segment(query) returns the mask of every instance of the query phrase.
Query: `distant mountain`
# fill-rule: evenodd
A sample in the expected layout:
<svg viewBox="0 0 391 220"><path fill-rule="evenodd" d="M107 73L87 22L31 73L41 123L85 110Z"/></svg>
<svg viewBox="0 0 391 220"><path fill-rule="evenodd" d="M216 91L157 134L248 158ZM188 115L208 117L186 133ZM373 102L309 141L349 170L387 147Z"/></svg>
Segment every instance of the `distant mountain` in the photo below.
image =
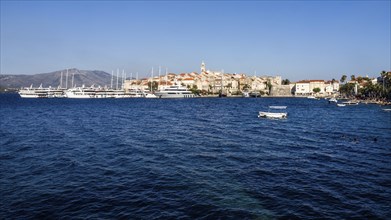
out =
<svg viewBox="0 0 391 220"><path fill-rule="evenodd" d="M65 88L66 84L66 80L67 70L61 70L53 72L30 75L0 75L0 87L7 88L15 88L28 87L32 85L34 87L38 87L42 84L43 87L57 87L61 85L61 71L62 73L62 87ZM79 86L86 85L84 86L89 86L93 85L98 86L110 86L111 82L111 74L103 71L93 70L81 70L74 68L72 69L68 69L68 88L72 87L72 77L74 77L74 85Z"/></svg>

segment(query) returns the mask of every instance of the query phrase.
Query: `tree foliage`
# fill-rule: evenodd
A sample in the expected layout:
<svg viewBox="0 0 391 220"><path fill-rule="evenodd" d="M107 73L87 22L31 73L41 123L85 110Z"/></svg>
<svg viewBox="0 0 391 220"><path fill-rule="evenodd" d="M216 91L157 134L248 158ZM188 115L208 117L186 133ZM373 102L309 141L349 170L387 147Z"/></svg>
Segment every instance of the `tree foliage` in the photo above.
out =
<svg viewBox="0 0 391 220"><path fill-rule="evenodd" d="M353 96L354 94L354 90L355 84L351 83L347 83L345 84L341 86L340 85L340 90L339 90L341 94L343 94L347 96Z"/></svg>
<svg viewBox="0 0 391 220"><path fill-rule="evenodd" d="M285 79L283 80L282 81L282 85L289 85L290 84L290 80L289 79Z"/></svg>
<svg viewBox="0 0 391 220"><path fill-rule="evenodd" d="M346 75L342 75L341 79L340 80L341 83L344 83L347 77Z"/></svg>
<svg viewBox="0 0 391 220"><path fill-rule="evenodd" d="M319 88L314 88L313 91L314 93L318 93L322 90Z"/></svg>
<svg viewBox="0 0 391 220"><path fill-rule="evenodd" d="M368 77L358 77L356 78L353 74L351 77L352 80L356 80L362 87L358 91L358 96L361 98L380 99L384 99L391 100L391 76L390 72L382 71L378 79L378 83L374 84ZM339 90L342 95L348 96L355 96L354 92L355 84L353 83L347 83L340 86L340 90ZM341 76L341 83L346 79L346 75Z"/></svg>
<svg viewBox="0 0 391 220"><path fill-rule="evenodd" d="M268 80L266 86L267 84L267 87L270 95L272 88L272 84L270 80Z"/></svg>
<svg viewBox="0 0 391 220"><path fill-rule="evenodd" d="M154 91L158 90L158 82L152 81L154 82L148 82L148 88L151 89L151 83L152 85L152 91Z"/></svg>

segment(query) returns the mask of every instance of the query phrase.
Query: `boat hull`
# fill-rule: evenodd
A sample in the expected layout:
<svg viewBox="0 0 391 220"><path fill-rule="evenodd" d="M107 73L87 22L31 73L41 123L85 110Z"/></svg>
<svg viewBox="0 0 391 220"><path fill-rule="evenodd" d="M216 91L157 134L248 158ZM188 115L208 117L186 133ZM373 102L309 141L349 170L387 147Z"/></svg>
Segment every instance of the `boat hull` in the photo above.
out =
<svg viewBox="0 0 391 220"><path fill-rule="evenodd" d="M258 117L267 118L277 118L275 119L282 118L287 118L287 113L281 113L265 112L259 112L259 113Z"/></svg>
<svg viewBox="0 0 391 220"><path fill-rule="evenodd" d="M195 98L195 95L193 94L175 94L159 93L155 93L155 95L159 98Z"/></svg>

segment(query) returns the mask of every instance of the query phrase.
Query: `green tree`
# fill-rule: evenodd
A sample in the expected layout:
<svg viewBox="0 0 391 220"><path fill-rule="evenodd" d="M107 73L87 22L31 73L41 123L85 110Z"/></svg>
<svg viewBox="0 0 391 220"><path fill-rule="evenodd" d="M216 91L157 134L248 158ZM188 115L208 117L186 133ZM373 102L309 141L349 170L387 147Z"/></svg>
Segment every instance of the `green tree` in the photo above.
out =
<svg viewBox="0 0 391 220"><path fill-rule="evenodd" d="M313 91L314 93L318 93L322 90L321 89L317 87L318 88L314 88Z"/></svg>
<svg viewBox="0 0 391 220"><path fill-rule="evenodd" d="M269 92L269 96L270 94L272 89L272 85L270 80L267 81L267 87Z"/></svg>
<svg viewBox="0 0 391 220"><path fill-rule="evenodd" d="M347 77L346 75L342 75L341 79L340 80L341 83L344 83Z"/></svg>
<svg viewBox="0 0 391 220"><path fill-rule="evenodd" d="M148 82L148 87L150 90L152 86L152 91L154 91L158 89L158 82L154 82L156 81L152 82Z"/></svg>
<svg viewBox="0 0 391 220"><path fill-rule="evenodd" d="M355 75L351 75L351 81L355 81L356 79Z"/></svg>
<svg viewBox="0 0 391 220"><path fill-rule="evenodd" d="M379 83L373 84L371 80L370 79L366 77L361 79L361 81L365 83L363 87L359 89L358 94L361 98L366 99L382 99L391 100L391 75L385 71L381 71L380 76L381 82ZM340 90L341 94L344 94L348 96L352 94L352 87L354 90L354 84L350 85L345 85L340 87ZM358 77L357 80L360 81L360 77Z"/></svg>
<svg viewBox="0 0 391 220"><path fill-rule="evenodd" d="M282 85L289 85L290 84L290 80L288 79L284 79L286 80L282 80Z"/></svg>
<svg viewBox="0 0 391 220"><path fill-rule="evenodd" d="M188 85L188 87L192 93L196 95L200 95L202 92L200 89L199 91L197 85L193 85L190 89L190 85Z"/></svg>
<svg viewBox="0 0 391 220"><path fill-rule="evenodd" d="M382 98L391 99L391 75L388 71L388 74L386 71L382 71L380 74L380 75L382 79Z"/></svg>
<svg viewBox="0 0 391 220"><path fill-rule="evenodd" d="M355 85L352 83L347 83L341 86L340 87L340 93L345 95L346 96L353 96L354 94L354 89Z"/></svg>

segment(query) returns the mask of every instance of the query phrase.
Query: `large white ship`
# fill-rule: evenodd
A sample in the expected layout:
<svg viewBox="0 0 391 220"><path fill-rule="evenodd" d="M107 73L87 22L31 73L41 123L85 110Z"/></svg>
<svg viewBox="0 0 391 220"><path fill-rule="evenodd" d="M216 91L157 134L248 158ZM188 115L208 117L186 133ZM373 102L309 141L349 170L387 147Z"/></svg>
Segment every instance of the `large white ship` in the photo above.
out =
<svg viewBox="0 0 391 220"><path fill-rule="evenodd" d="M91 87L87 88L83 86L82 87L78 87L69 89L65 91L65 96L68 98L77 98L81 99L98 98L131 98L131 96L127 94L126 95L124 90L103 89L94 87Z"/></svg>
<svg viewBox="0 0 391 220"><path fill-rule="evenodd" d="M68 98L97 98L96 95L96 91L94 88L76 87L77 88L72 88L65 91L65 96Z"/></svg>
<svg viewBox="0 0 391 220"><path fill-rule="evenodd" d="M126 93L125 94L125 95L131 98L144 98L146 95L144 91L140 89L131 89Z"/></svg>
<svg viewBox="0 0 391 220"><path fill-rule="evenodd" d="M63 89L57 88L59 89L54 89L50 87L46 88L43 88L42 85L41 86L37 88L33 88L32 86L20 89L18 92L21 98L63 98L64 96Z"/></svg>
<svg viewBox="0 0 391 220"><path fill-rule="evenodd" d="M169 87L154 93L159 98L192 98L196 97L194 94L185 87L177 86L171 86Z"/></svg>
<svg viewBox="0 0 391 220"><path fill-rule="evenodd" d="M19 90L19 92L18 92L21 98L48 98L48 92L46 88L35 88L29 87L31 88L24 88Z"/></svg>

